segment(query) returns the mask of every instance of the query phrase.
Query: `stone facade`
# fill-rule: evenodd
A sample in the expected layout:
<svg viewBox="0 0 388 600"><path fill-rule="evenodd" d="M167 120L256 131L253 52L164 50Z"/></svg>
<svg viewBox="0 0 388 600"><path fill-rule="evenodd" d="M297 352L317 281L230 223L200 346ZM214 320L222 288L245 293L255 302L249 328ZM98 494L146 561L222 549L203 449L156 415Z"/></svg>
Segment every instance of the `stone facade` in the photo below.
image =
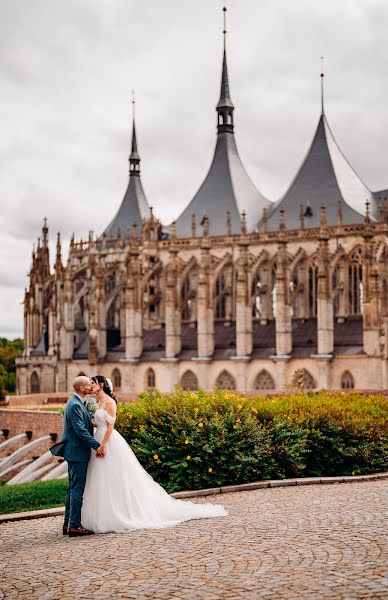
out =
<svg viewBox="0 0 388 600"><path fill-rule="evenodd" d="M25 354L17 363L17 393L66 391L78 373L101 373L113 379L116 388L129 392L157 386L162 392L172 390L175 384L210 389L215 385L242 390L280 388L289 382L295 370L303 367L308 372L307 388L360 388L379 389L388 387L388 314L387 297L388 273L387 222L384 211L380 211L381 220L372 223L367 215L362 224L327 226L323 207L320 228L287 230L284 215L278 230L211 237L207 235L206 219L199 236L163 239L161 223L152 216L145 222L139 239L136 234L114 239L101 238L71 243L67 266L63 267L59 237L54 272L50 272L47 225L43 229L43 239L34 254L29 287L25 297Z"/></svg>

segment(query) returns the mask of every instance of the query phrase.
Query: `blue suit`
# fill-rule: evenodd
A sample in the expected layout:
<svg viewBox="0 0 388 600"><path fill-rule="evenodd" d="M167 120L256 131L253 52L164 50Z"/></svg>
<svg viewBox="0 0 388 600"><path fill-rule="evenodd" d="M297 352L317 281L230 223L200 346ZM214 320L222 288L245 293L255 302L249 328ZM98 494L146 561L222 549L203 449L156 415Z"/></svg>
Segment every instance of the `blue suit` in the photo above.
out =
<svg viewBox="0 0 388 600"><path fill-rule="evenodd" d="M52 455L63 456L68 463L69 483L66 496L66 502L64 522L71 528L77 528L81 526L81 510L86 479L87 469L90 458L91 448L96 450L100 445L93 436L93 428L89 413L80 397L74 394L68 401L65 408L64 419L64 430L60 441L51 448Z"/></svg>

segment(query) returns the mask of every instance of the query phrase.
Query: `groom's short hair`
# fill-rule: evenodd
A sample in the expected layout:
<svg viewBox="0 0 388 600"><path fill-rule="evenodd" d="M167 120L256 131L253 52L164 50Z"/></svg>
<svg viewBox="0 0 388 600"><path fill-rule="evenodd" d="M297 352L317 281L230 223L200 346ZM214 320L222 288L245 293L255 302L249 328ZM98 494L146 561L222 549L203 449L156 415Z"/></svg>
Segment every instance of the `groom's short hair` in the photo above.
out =
<svg viewBox="0 0 388 600"><path fill-rule="evenodd" d="M90 380L89 377L82 375L80 375L75 378L73 382L73 387L76 392L79 391L82 386L88 385L90 384Z"/></svg>

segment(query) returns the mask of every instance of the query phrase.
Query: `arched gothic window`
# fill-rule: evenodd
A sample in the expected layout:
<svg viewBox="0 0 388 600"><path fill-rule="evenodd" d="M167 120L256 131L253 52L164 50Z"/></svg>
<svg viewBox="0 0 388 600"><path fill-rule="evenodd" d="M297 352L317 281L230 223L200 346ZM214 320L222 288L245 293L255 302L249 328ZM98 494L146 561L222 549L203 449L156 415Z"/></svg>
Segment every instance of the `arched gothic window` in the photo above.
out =
<svg viewBox="0 0 388 600"><path fill-rule="evenodd" d="M121 341L120 318L120 299L117 295L111 303L107 313L106 324L107 347L109 351L110 350L120 345Z"/></svg>
<svg viewBox="0 0 388 600"><path fill-rule="evenodd" d="M221 272L217 278L214 289L214 296L215 318L220 319L228 320L232 319L233 310L232 301L232 271L230 267L226 267Z"/></svg>
<svg viewBox="0 0 388 600"><path fill-rule="evenodd" d="M314 259L311 264L308 271L308 301L309 317L317 317L317 309L318 287L318 268L317 259Z"/></svg>
<svg viewBox="0 0 388 600"><path fill-rule="evenodd" d="M316 388L316 384L314 379L312 375L305 369L304 368L303 385L304 389L310 390Z"/></svg>
<svg viewBox="0 0 388 600"><path fill-rule="evenodd" d="M146 387L149 388L155 388L156 386L156 378L154 370L151 368L149 368L146 372Z"/></svg>
<svg viewBox="0 0 388 600"><path fill-rule="evenodd" d="M275 383L273 377L266 370L262 370L256 377L254 385L254 389L259 390L266 390L275 389Z"/></svg>
<svg viewBox="0 0 388 600"><path fill-rule="evenodd" d="M181 379L181 385L182 389L187 390L196 390L198 387L198 383L196 375L190 370L187 370L183 375Z"/></svg>
<svg viewBox="0 0 388 600"><path fill-rule="evenodd" d="M235 390L236 388L236 383L234 378L230 373L225 370L223 370L219 375L216 381L216 387L227 390Z"/></svg>
<svg viewBox="0 0 388 600"><path fill-rule="evenodd" d="M272 305L273 297L273 287L275 283L275 277L269 261L263 261L252 277L251 294L252 318L258 319L262 322L266 322L273 317L273 309Z"/></svg>
<svg viewBox="0 0 388 600"><path fill-rule="evenodd" d="M35 370L31 375L30 382L30 386L31 392L32 394L36 393L40 393L40 380L38 375Z"/></svg>
<svg viewBox="0 0 388 600"><path fill-rule="evenodd" d="M291 287L292 293L292 299L293 317L297 319L306 318L305 294L306 292L306 264L304 260L300 260L295 267L292 278L292 283Z"/></svg>
<svg viewBox="0 0 388 600"><path fill-rule="evenodd" d="M272 265L271 276L271 307L272 317L276 319L276 275L277 265L275 261Z"/></svg>
<svg viewBox="0 0 388 600"><path fill-rule="evenodd" d="M85 322L85 296L81 296L78 303L75 306L74 310L75 328L78 330L84 330L86 329Z"/></svg>
<svg viewBox="0 0 388 600"><path fill-rule="evenodd" d="M118 389L118 391L121 387L121 374L119 370L120 369L115 368L112 373L112 381L114 389Z"/></svg>
<svg viewBox="0 0 388 600"><path fill-rule="evenodd" d="M189 274L187 274L183 282L181 289L181 317L183 321L196 321L196 290L198 286L197 275L197 269L192 269Z"/></svg>
<svg viewBox="0 0 388 600"><path fill-rule="evenodd" d="M349 311L349 315L362 315L362 310L363 296L362 269L363 255L361 247L357 247L351 254L348 269L348 289Z"/></svg>
<svg viewBox="0 0 388 600"><path fill-rule="evenodd" d="M342 374L341 379L341 388L344 389L354 389L355 385L353 375L347 370Z"/></svg>
<svg viewBox="0 0 388 600"><path fill-rule="evenodd" d="M108 297L112 294L115 289L116 285L116 273L114 272L106 276L105 281L105 288L106 296Z"/></svg>
<svg viewBox="0 0 388 600"><path fill-rule="evenodd" d="M154 322L159 320L160 315L160 308L161 300L162 296L160 283L162 279L162 272L161 268L156 268L149 278L146 284L144 296L144 301L148 308L146 315L150 321Z"/></svg>

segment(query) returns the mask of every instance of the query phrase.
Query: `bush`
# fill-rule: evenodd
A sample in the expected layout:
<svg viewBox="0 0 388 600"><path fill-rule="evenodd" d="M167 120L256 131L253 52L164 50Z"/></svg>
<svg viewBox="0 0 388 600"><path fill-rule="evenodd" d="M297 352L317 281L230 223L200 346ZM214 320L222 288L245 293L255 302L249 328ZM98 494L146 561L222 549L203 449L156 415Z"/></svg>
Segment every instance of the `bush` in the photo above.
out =
<svg viewBox="0 0 388 600"><path fill-rule="evenodd" d="M68 482L66 478L58 480L53 480L42 482L35 482L6 486L8 485L2 485L0 493L0 514L4 514L42 509L60 506L63 506L65 502L66 491Z"/></svg>
<svg viewBox="0 0 388 600"><path fill-rule="evenodd" d="M388 466L388 403L386 398L378 396L332 394L323 391L317 394L299 392L270 398L259 397L251 399L226 391L216 390L212 393L183 391L177 388L175 393L163 395L155 391L140 394L138 404L123 404L119 406L116 424L119 431L126 439L144 467L169 492L185 489L196 489L275 478L361 474L386 470Z"/></svg>

